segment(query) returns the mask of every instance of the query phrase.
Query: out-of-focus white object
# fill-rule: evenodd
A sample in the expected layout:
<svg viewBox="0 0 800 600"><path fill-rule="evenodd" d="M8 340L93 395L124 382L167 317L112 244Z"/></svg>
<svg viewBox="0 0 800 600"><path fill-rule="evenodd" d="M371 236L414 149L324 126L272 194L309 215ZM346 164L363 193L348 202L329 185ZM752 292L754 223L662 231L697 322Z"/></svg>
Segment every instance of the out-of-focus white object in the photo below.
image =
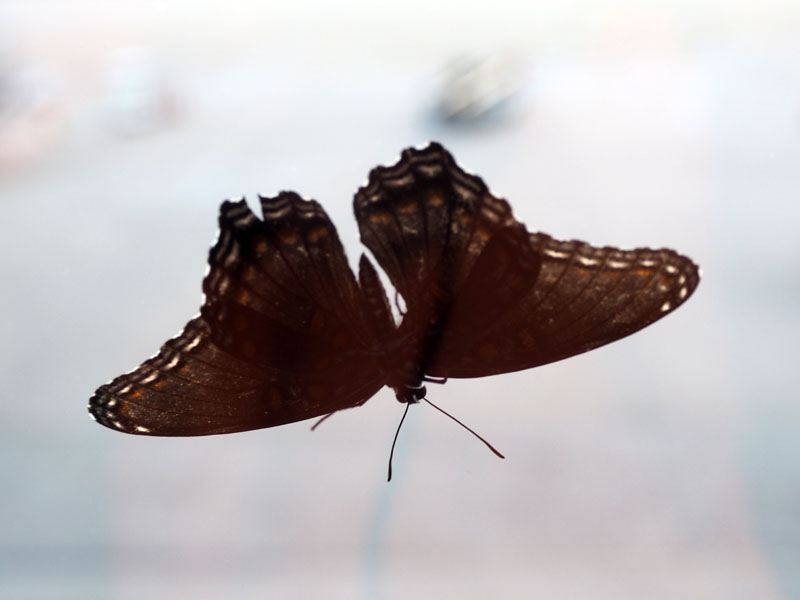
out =
<svg viewBox="0 0 800 600"><path fill-rule="evenodd" d="M53 142L62 129L63 115L55 90L55 80L50 71L42 64L20 62L12 58L13 52L0 54L0 170L21 165L42 154Z"/></svg>
<svg viewBox="0 0 800 600"><path fill-rule="evenodd" d="M166 125L175 117L175 98L167 79L155 56L147 48L135 47L127 47L115 50L109 57L106 81L107 93L106 102L109 125L116 132L123 135L138 135L154 132Z"/></svg>
<svg viewBox="0 0 800 600"><path fill-rule="evenodd" d="M439 94L438 113L444 121L473 122L502 114L509 116L513 111L512 106L520 96L526 81L523 61L511 54L495 54L481 57L463 55L453 60L443 71Z"/></svg>

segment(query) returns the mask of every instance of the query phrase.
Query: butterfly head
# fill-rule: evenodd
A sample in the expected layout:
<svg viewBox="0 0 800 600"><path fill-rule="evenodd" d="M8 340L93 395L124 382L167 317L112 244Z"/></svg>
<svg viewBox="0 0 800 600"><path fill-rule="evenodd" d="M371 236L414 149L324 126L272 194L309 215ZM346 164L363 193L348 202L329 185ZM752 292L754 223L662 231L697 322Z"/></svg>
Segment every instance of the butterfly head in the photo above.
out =
<svg viewBox="0 0 800 600"><path fill-rule="evenodd" d="M425 399L427 391L425 386L421 384L415 385L407 385L396 387L394 389L397 401L401 403L412 404L417 404L420 400Z"/></svg>

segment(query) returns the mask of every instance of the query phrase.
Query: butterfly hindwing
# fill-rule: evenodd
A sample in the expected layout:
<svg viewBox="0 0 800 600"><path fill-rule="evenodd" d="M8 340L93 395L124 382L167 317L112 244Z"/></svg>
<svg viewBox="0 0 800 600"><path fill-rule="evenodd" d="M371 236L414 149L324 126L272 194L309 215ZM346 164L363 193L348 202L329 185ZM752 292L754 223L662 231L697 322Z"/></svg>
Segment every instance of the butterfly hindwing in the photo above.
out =
<svg viewBox="0 0 800 600"><path fill-rule="evenodd" d="M689 297L699 282L698 267L689 259L669 249L652 250L644 248L628 251L608 247L600 248L578 241L561 242L545 234L530 234L530 245L541 259L541 266L535 282L524 297L491 325L468 336L451 336L447 330L430 369L432 376L477 377L531 368L580 354L630 335L673 311Z"/></svg>
<svg viewBox="0 0 800 600"><path fill-rule="evenodd" d="M209 272L202 284L206 298L200 316L189 322L181 334L164 345L159 354L132 371L99 388L90 401L90 411L101 424L131 433L158 435L202 435L263 428L306 419L363 403L384 384L368 350L372 342L362 308L359 291L332 223L318 204L285 192L274 199L262 198L263 222L252 213L244 201L224 203L220 211L220 235L209 255Z"/></svg>

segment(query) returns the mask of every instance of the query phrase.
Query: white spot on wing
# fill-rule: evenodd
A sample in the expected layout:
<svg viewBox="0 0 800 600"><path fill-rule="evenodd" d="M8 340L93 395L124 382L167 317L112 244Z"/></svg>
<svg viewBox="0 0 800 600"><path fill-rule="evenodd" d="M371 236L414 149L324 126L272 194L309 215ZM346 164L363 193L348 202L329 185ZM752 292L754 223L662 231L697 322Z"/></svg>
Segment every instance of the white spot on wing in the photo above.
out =
<svg viewBox="0 0 800 600"><path fill-rule="evenodd" d="M238 261L239 257L239 250L237 245L232 245L229 251L224 257L222 262L225 267L230 267Z"/></svg>
<svg viewBox="0 0 800 600"><path fill-rule="evenodd" d="M219 294L224 296L230 284L230 281L228 277L223 277L218 286L217 290Z"/></svg>
<svg viewBox="0 0 800 600"><path fill-rule="evenodd" d="M391 179L383 183L388 187L404 187L410 185L415 181L412 173L396 179Z"/></svg>
<svg viewBox="0 0 800 600"><path fill-rule="evenodd" d="M556 250L548 248L547 247L544 251L545 254L553 258L560 259L565 259L569 257L569 253Z"/></svg>
<svg viewBox="0 0 800 600"><path fill-rule="evenodd" d="M185 347L185 351L190 351L199 345L201 340L202 335L198 335Z"/></svg>
<svg viewBox="0 0 800 600"><path fill-rule="evenodd" d="M253 222L257 220L255 216L249 211L244 215L236 218L234 222L234 225L241 227L250 225Z"/></svg>
<svg viewBox="0 0 800 600"><path fill-rule="evenodd" d="M140 382L143 384L147 384L157 379L158 375L158 372L153 372Z"/></svg>
<svg viewBox="0 0 800 600"><path fill-rule="evenodd" d="M669 301L665 301L662 305L661 308L661 312L665 312L671 309L671 304Z"/></svg>
<svg viewBox="0 0 800 600"><path fill-rule="evenodd" d="M416 168L421 172L427 177L432 178L439 175L442 171L441 166L437 164L435 165L429 165L421 164Z"/></svg>

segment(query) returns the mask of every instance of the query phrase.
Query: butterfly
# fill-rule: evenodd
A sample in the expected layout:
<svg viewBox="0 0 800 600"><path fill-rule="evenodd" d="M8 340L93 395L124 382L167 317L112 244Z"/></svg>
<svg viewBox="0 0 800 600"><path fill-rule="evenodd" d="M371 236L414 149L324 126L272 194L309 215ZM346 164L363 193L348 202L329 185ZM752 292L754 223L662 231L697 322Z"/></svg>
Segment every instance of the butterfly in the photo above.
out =
<svg viewBox="0 0 800 600"><path fill-rule="evenodd" d="M99 387L89 402L89 411L98 423L125 433L161 436L211 435L266 428L322 416L363 404L385 385L393 389L397 400L407 406L427 398L426 382L488 376L540 366L583 353L636 332L676 309L689 298L699 282L699 268L688 258L668 249L595 247L579 241L559 241L544 233L531 233L514 218L508 202L493 195L481 179L462 170L443 146L431 142L425 149L406 148L396 165L376 167L355 195L354 210L361 238L402 298L397 319L373 263L362 253L356 280L334 226L320 204L286 190L274 197L260 197L262 219L254 214L243 199L221 204L218 239L209 252L209 270L203 282L204 301L198 315L138 368Z"/></svg>

